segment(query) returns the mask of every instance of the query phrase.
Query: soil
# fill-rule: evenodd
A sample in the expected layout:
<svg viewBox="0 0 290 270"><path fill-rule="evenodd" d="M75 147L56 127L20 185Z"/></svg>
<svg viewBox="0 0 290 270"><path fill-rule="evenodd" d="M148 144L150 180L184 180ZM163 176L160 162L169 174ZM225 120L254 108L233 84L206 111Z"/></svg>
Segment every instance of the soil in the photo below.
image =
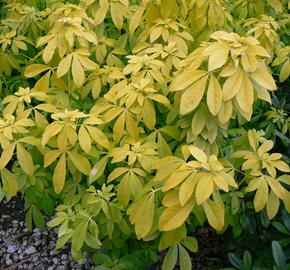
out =
<svg viewBox="0 0 290 270"><path fill-rule="evenodd" d="M198 241L199 248L197 253L191 253L192 269L195 270L218 270L228 264L227 254L226 249L227 251L227 246L223 239L225 239L220 235L218 235L212 228L208 228L204 227L206 228L201 228L194 233L194 236ZM164 256L160 256L159 262L149 270L161 270L162 261L165 254L162 255ZM180 269L181 268L177 265L174 270Z"/></svg>

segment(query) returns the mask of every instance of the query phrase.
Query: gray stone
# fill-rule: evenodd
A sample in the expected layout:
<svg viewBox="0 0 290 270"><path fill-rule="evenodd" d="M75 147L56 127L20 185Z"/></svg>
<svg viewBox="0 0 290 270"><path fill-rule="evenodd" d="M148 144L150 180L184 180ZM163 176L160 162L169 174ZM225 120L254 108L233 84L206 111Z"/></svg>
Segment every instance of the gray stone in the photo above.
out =
<svg viewBox="0 0 290 270"><path fill-rule="evenodd" d="M8 266L13 264L13 261L10 259L6 259L6 265L8 265Z"/></svg>
<svg viewBox="0 0 290 270"><path fill-rule="evenodd" d="M7 252L8 254L12 254L16 252L17 248L17 246L15 245L8 245Z"/></svg>
<svg viewBox="0 0 290 270"><path fill-rule="evenodd" d="M33 265L32 263L28 265L27 269L32 270L34 269L34 263Z"/></svg>
<svg viewBox="0 0 290 270"><path fill-rule="evenodd" d="M28 246L30 247L26 248L25 252L27 255L31 255L37 252L36 248L32 246Z"/></svg>
<svg viewBox="0 0 290 270"><path fill-rule="evenodd" d="M34 246L36 246L36 247L40 245L41 245L42 241L41 240L37 240L36 242L35 240Z"/></svg>
<svg viewBox="0 0 290 270"><path fill-rule="evenodd" d="M37 262L39 259L39 257L38 256L34 256L32 259L33 262Z"/></svg>
<svg viewBox="0 0 290 270"><path fill-rule="evenodd" d="M52 260L55 265L58 265L58 259L54 257Z"/></svg>
<svg viewBox="0 0 290 270"><path fill-rule="evenodd" d="M56 251L55 250L51 250L49 254L50 254L50 256L56 255Z"/></svg>

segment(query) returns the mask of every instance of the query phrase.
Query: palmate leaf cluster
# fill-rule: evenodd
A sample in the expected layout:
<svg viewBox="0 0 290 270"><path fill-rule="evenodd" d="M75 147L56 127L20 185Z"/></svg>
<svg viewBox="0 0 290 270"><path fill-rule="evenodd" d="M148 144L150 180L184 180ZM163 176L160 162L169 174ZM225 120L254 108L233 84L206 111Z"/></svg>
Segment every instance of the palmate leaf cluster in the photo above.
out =
<svg viewBox="0 0 290 270"><path fill-rule="evenodd" d="M246 130L242 125L250 120L255 112L255 103L271 104L273 92L277 91L277 83L287 81L290 71L288 2L281 0L254 1L198 0L151 0L135 1L123 0L39 1L13 0L2 2L0 32L0 81L2 97L0 128L1 155L0 160L1 179L0 190L1 198L14 196L19 192L24 194L26 201L26 223L30 228L33 222L40 227L44 226L43 213L56 216L47 224L52 227L59 226L57 249L70 242L75 260L82 260L82 248L105 249L122 248L131 237L151 242L161 250L168 249L163 268L172 270L179 256L180 269L191 269L191 263L188 251L197 252L197 242L189 230L207 223L219 232L237 224L237 217L243 212L245 200L252 200L256 213L265 209L269 219L273 219L282 206L290 212L289 167L281 154L273 152L274 142L266 138L262 130ZM289 129L278 119L283 127L283 136L289 136ZM277 117L269 111L267 117ZM232 132L234 127L241 132Z"/></svg>

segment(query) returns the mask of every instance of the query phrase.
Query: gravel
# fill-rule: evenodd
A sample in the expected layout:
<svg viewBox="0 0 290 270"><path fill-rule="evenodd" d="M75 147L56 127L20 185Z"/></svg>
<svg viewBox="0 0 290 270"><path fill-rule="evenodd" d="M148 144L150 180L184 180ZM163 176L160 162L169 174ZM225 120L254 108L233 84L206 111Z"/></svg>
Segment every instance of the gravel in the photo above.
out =
<svg viewBox="0 0 290 270"><path fill-rule="evenodd" d="M7 203L5 201L0 202L0 270L19 270L23 269L32 270L90 270L94 268L86 257L83 264L79 264L74 261L70 254L70 248L68 244L60 250L55 250L55 246L57 238L57 229L46 228L45 230L35 229L31 232L28 231L24 223L23 203L20 198L16 198Z"/></svg>

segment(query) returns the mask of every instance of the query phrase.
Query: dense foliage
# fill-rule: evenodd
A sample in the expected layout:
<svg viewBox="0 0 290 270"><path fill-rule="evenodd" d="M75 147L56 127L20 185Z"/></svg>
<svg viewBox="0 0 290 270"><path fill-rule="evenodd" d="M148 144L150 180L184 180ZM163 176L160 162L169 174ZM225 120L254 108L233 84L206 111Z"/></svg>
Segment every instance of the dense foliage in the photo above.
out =
<svg viewBox="0 0 290 270"><path fill-rule="evenodd" d="M224 0L69 0L2 0L0 32L0 84L2 101L0 127L1 159L0 199L13 197L20 191L25 197L26 223L30 229L34 224L40 227L46 226L42 214L55 215L48 225L52 227L59 226L57 249L70 241L74 258L81 261L83 249L126 250L129 242L136 238L144 243L142 256L154 257L153 250L167 250L162 269L172 270L178 259L181 269L191 269L189 252L196 252L198 245L193 233L195 229L207 223L220 233L231 227L235 237L239 237L246 228L248 210L260 213L270 222L283 209L290 212L288 151L278 145L289 146L290 119L289 114L289 94L280 94L278 83L287 82L290 73L289 18L288 12L290 2L283 0L230 1ZM107 263L98 269L110 269L114 263L104 255L95 254L95 259ZM273 252L281 251L280 243L273 241L272 246ZM138 261L129 266L125 264L125 269L136 269ZM247 264L252 257L247 251L244 256ZM231 260L243 264L239 258L231 254Z"/></svg>

